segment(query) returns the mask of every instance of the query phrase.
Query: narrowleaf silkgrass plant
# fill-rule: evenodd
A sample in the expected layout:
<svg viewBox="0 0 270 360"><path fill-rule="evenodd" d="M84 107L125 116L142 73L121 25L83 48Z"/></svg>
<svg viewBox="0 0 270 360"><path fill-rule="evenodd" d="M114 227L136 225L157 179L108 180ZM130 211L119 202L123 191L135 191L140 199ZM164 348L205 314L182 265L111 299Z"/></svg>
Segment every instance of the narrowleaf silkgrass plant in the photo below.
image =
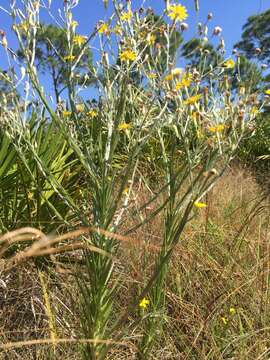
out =
<svg viewBox="0 0 270 360"><path fill-rule="evenodd" d="M82 356L86 359L105 359L114 343L126 338L138 327L143 328L143 336L136 343L140 358L149 358L166 317L166 308L164 291L171 258L186 225L198 211L207 206L205 197L225 171L235 154L241 140L245 135L255 115L253 109L257 101L257 94L251 94L241 87L231 88L233 72L237 72L237 63L232 59L223 60L206 74L191 66L182 69L176 66L179 61L177 49L181 41L181 33L187 14L185 7L179 4L168 4L161 16L155 15L152 10L133 10L130 1L112 1L113 12L106 22L100 22L88 38L77 33L77 23L71 13L80 1L66 0L59 17L52 15L51 1L22 0L20 4L13 0L9 11L14 22L13 29L17 37L20 51L25 56L21 68L21 81L25 89L24 97L14 99L13 104L4 102L0 120L3 132L12 142L30 176L33 172L25 158L26 151L46 185L40 188L40 176L32 176L33 186L41 190L41 203L45 202L49 207L53 217L57 217L67 229L79 224L97 229L93 234L84 236L85 243L101 250L93 252L86 247L83 252L85 266L76 269L75 277L80 294L79 305L81 329L77 330L77 336L91 341L82 344ZM115 273L115 260L121 243L116 238L107 235L122 232L126 237L161 214L163 218L162 241L155 256L155 265L134 299L121 314L115 315L115 299L122 288L120 279ZM36 63L37 41L37 30L40 26L40 9L49 11L54 22L66 32L68 51L65 57L59 56L58 60L65 70L67 86L61 102L55 104L43 88ZM51 165L51 159L45 156L36 137L31 135L31 117L34 113L39 123L46 122L45 133L53 127L56 136L50 140L55 146L58 135L63 143L61 155L57 169ZM90 67L84 81L75 75L78 64L85 51L90 49L98 60L95 68ZM151 197L139 207L133 197L135 186L141 180L151 188ZM162 173L158 189L153 187L153 181L143 166L146 160L154 164L158 162ZM87 101L81 94L89 77L94 80L99 101ZM80 197L73 188L74 181L64 181L65 168L77 172ZM63 204L67 216L63 215L51 200L51 191L56 197L57 201ZM16 75L10 72L10 78L15 90ZM7 170L10 177L15 169L12 163ZM5 42L6 53L11 64L10 50ZM133 218L133 225L127 229L124 225ZM79 46L81 51L74 53L74 46ZM150 207L151 211L146 216L144 210ZM196 0L196 12L200 8ZM236 78L241 80L239 73Z"/></svg>

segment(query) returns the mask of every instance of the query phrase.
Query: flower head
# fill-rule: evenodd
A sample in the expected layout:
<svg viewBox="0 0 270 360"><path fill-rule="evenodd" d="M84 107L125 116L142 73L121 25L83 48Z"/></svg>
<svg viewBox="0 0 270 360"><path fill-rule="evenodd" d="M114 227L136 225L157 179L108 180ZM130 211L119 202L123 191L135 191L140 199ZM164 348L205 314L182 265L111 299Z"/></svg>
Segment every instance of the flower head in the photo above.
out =
<svg viewBox="0 0 270 360"><path fill-rule="evenodd" d="M72 112L70 111L64 110L62 113L63 117L67 118L67 117L71 116Z"/></svg>
<svg viewBox="0 0 270 360"><path fill-rule="evenodd" d="M225 125L224 124L220 124L218 125L209 127L208 130L213 133L217 133L221 132L225 129Z"/></svg>
<svg viewBox="0 0 270 360"><path fill-rule="evenodd" d="M69 56L65 56L64 59L66 62L72 62L75 58L75 56L73 55L67 55Z"/></svg>
<svg viewBox="0 0 270 360"><path fill-rule="evenodd" d="M120 18L121 20L126 22L130 21L132 17L132 12L130 11L126 11L128 12L123 12Z"/></svg>
<svg viewBox="0 0 270 360"><path fill-rule="evenodd" d="M105 35L109 34L109 29L108 24L104 23L99 27L98 32L100 34L105 34Z"/></svg>
<svg viewBox="0 0 270 360"><path fill-rule="evenodd" d="M80 48L84 43L85 45L85 43L87 39L87 37L80 35L75 35L73 39L73 42L74 44L79 46Z"/></svg>
<svg viewBox="0 0 270 360"><path fill-rule="evenodd" d="M90 118L95 118L98 114L98 113L95 109L91 109L86 113L86 117L87 116Z"/></svg>
<svg viewBox="0 0 270 360"><path fill-rule="evenodd" d="M229 310L230 315L234 316L236 312L235 308L231 307Z"/></svg>
<svg viewBox="0 0 270 360"><path fill-rule="evenodd" d="M77 113L78 111L79 113L84 111L85 107L86 106L82 103L77 104L75 105Z"/></svg>
<svg viewBox="0 0 270 360"><path fill-rule="evenodd" d="M176 77L180 75L183 71L181 68L175 68L171 70L169 74L167 74L164 78L165 81L172 81L174 77Z"/></svg>
<svg viewBox="0 0 270 360"><path fill-rule="evenodd" d="M194 204L195 207L199 208L203 208L207 207L207 204L202 202L195 201Z"/></svg>
<svg viewBox="0 0 270 360"><path fill-rule="evenodd" d="M270 95L270 89L266 89L265 92L266 95Z"/></svg>
<svg viewBox="0 0 270 360"><path fill-rule="evenodd" d="M125 50L121 52L119 56L121 61L134 61L136 59L136 55L134 51L130 50Z"/></svg>
<svg viewBox="0 0 270 360"><path fill-rule="evenodd" d="M194 104L200 100L202 96L202 94L199 94L192 96L188 98L184 101L184 105L192 105Z"/></svg>
<svg viewBox="0 0 270 360"><path fill-rule="evenodd" d="M119 131L123 131L131 129L132 125L129 123L124 122L118 125L118 129Z"/></svg>
<svg viewBox="0 0 270 360"><path fill-rule="evenodd" d="M223 67L227 68L228 69L233 69L235 66L235 61L233 59L229 59L223 63Z"/></svg>
<svg viewBox="0 0 270 360"><path fill-rule="evenodd" d="M188 16L187 10L184 6L180 4L179 5L173 4L175 5L170 5L168 8L168 15L172 20L177 21L184 21Z"/></svg>
<svg viewBox="0 0 270 360"><path fill-rule="evenodd" d="M189 73L184 73L180 81L177 82L175 88L177 91L183 88L184 87L189 87L191 85L192 79L192 75Z"/></svg>
<svg viewBox="0 0 270 360"><path fill-rule="evenodd" d="M140 301L139 306L140 307L143 309L146 309L150 303L150 300L145 298L144 298Z"/></svg>
<svg viewBox="0 0 270 360"><path fill-rule="evenodd" d="M221 318L220 318L224 325L227 325L228 324L228 320L226 316L221 316Z"/></svg>

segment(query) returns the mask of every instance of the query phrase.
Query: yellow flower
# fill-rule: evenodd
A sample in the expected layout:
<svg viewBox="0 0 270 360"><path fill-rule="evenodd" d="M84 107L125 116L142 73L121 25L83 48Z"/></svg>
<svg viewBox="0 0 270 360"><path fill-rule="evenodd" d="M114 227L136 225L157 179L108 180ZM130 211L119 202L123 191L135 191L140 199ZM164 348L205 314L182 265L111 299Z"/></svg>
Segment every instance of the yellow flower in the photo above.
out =
<svg viewBox="0 0 270 360"><path fill-rule="evenodd" d="M82 103L77 104L75 105L77 113L78 112L83 112L85 108L85 105Z"/></svg>
<svg viewBox="0 0 270 360"><path fill-rule="evenodd" d="M131 129L132 125L129 123L124 122L118 125L118 129L119 131L123 131Z"/></svg>
<svg viewBox="0 0 270 360"><path fill-rule="evenodd" d="M70 111L64 110L62 113L63 117L68 117L73 113Z"/></svg>
<svg viewBox="0 0 270 360"><path fill-rule="evenodd" d="M195 203L194 201L194 206L198 208L203 208L207 207L207 204L205 203L196 201Z"/></svg>
<svg viewBox="0 0 270 360"><path fill-rule="evenodd" d="M180 75L183 71L181 68L174 68L176 69L172 69L170 73L165 76L164 79L166 81L172 81L174 77L176 77Z"/></svg>
<svg viewBox="0 0 270 360"><path fill-rule="evenodd" d="M129 191L129 188L128 187L124 189L123 192L124 195L128 195Z"/></svg>
<svg viewBox="0 0 270 360"><path fill-rule="evenodd" d="M144 298L140 301L139 305L142 309L146 309L150 303L149 299Z"/></svg>
<svg viewBox="0 0 270 360"><path fill-rule="evenodd" d="M152 72L153 73L150 73L146 76L150 79L154 79L157 78L157 74Z"/></svg>
<svg viewBox="0 0 270 360"><path fill-rule="evenodd" d="M228 323L228 318L227 320L226 316L221 316L221 320L224 324L225 325L229 324Z"/></svg>
<svg viewBox="0 0 270 360"><path fill-rule="evenodd" d="M208 130L213 133L216 133L221 132L225 129L225 125L224 124L220 124L218 125L209 127L209 128Z"/></svg>
<svg viewBox="0 0 270 360"><path fill-rule="evenodd" d="M184 101L184 105L190 105L194 104L200 100L202 96L201 94L197 94L197 95L192 96L188 98Z"/></svg>
<svg viewBox="0 0 270 360"><path fill-rule="evenodd" d="M87 116L91 118L95 118L98 114L98 112L94 109L90 109L86 114Z"/></svg>
<svg viewBox="0 0 270 360"><path fill-rule="evenodd" d="M134 51L130 50L124 50L126 51L122 51L119 56L120 56L120 60L123 61L134 61L136 59L136 55Z"/></svg>
<svg viewBox="0 0 270 360"><path fill-rule="evenodd" d="M147 36L147 40L146 38L148 44L151 45L151 46L155 44L156 36L153 34L148 34Z"/></svg>
<svg viewBox="0 0 270 360"><path fill-rule="evenodd" d="M181 21L185 20L188 16L187 10L184 6L180 4L179 5L173 4L175 5L170 5L168 8L168 15L172 20L177 21Z"/></svg>
<svg viewBox="0 0 270 360"><path fill-rule="evenodd" d="M235 308L231 307L229 310L230 315L234 316L236 312Z"/></svg>
<svg viewBox="0 0 270 360"><path fill-rule="evenodd" d="M81 46L84 44L85 44L85 43L87 39L87 37L80 35L75 35L73 39L73 43L76 45Z"/></svg>
<svg viewBox="0 0 270 360"><path fill-rule="evenodd" d="M29 23L25 21L21 23L18 25L18 28L25 32L27 32L29 29Z"/></svg>
<svg viewBox="0 0 270 360"><path fill-rule="evenodd" d="M75 29L78 25L78 22L74 20L71 22L71 26Z"/></svg>
<svg viewBox="0 0 270 360"><path fill-rule="evenodd" d="M250 111L251 115L257 116L256 115L258 114L259 110L256 106L253 106Z"/></svg>
<svg viewBox="0 0 270 360"><path fill-rule="evenodd" d="M266 95L270 95L270 89L266 89L265 92Z"/></svg>
<svg viewBox="0 0 270 360"><path fill-rule="evenodd" d="M192 79L192 75L190 74L185 73L180 81L177 82L175 88L177 91L184 87L189 87L191 85Z"/></svg>
<svg viewBox="0 0 270 360"><path fill-rule="evenodd" d="M126 22L130 21L132 17L132 12L130 11L126 11L128 12L123 12L120 18L121 20Z"/></svg>
<svg viewBox="0 0 270 360"><path fill-rule="evenodd" d="M66 62L72 62L75 58L75 56L73 55L67 55L69 56L65 56L64 59Z"/></svg>
<svg viewBox="0 0 270 360"><path fill-rule="evenodd" d="M233 59L229 59L223 63L223 67L227 68L228 69L233 69L235 67L235 63Z"/></svg>
<svg viewBox="0 0 270 360"><path fill-rule="evenodd" d="M99 34L103 34L108 35L109 33L109 29L108 24L104 23L99 27L98 32Z"/></svg>

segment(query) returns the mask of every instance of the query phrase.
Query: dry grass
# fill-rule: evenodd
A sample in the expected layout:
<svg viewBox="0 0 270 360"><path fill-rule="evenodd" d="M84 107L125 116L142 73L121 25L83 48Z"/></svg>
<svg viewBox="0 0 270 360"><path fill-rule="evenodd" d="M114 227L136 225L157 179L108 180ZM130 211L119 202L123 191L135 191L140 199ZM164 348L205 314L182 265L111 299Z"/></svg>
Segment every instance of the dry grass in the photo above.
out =
<svg viewBox="0 0 270 360"><path fill-rule="evenodd" d="M270 255L269 246L269 210L265 200L256 206L260 199L260 190L250 173L235 165L222 179L208 196L208 208L199 211L195 219L187 226L183 238L174 255L169 278L167 282L166 295L168 304L165 316L165 329L154 349L152 359L238 359L270 359L270 321L269 286ZM28 261L23 265L2 274L0 286L1 343L13 342L34 339L51 339L51 320L49 315L39 274L42 270L36 262ZM46 275L46 289L52 309L58 338L76 338L76 328L78 321L75 285L69 270L75 266L71 263L59 263L59 258L55 256L49 271ZM154 250L145 251L145 247L125 245L118 260L117 273L121 275L123 291L119 294L117 314L142 285L154 261ZM35 345L2 351L1 359L79 359L78 344L62 344L54 345ZM156 245L160 243L162 218L160 217L135 233L134 238ZM135 349L128 346L116 346L109 356L110 359L135 359ZM141 335L141 329L137 328L135 332L126 339L128 343L133 342Z"/></svg>

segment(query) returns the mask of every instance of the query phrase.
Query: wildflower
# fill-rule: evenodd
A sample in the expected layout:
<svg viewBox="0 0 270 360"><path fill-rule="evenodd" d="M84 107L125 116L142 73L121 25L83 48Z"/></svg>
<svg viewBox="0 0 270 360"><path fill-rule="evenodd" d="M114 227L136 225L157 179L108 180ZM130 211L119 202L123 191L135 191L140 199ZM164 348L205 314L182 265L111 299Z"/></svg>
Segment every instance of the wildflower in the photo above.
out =
<svg viewBox="0 0 270 360"><path fill-rule="evenodd" d="M170 73L165 76L164 79L166 81L172 81L174 77L179 76L182 72L183 70L180 68L174 68L176 69L172 69Z"/></svg>
<svg viewBox="0 0 270 360"><path fill-rule="evenodd" d="M147 36L147 40L146 38L148 44L150 45L154 45L155 44L156 36L153 34L148 34Z"/></svg>
<svg viewBox="0 0 270 360"><path fill-rule="evenodd" d="M119 131L123 131L131 129L132 125L129 123L124 122L118 125L118 129Z"/></svg>
<svg viewBox="0 0 270 360"><path fill-rule="evenodd" d="M126 51L122 51L119 56L120 56L120 60L123 61L134 61L136 59L136 55L134 51L130 50L124 50Z"/></svg>
<svg viewBox="0 0 270 360"><path fill-rule="evenodd" d="M209 128L208 130L213 133L217 133L221 132L225 129L225 125L224 124L220 124L218 125L209 127Z"/></svg>
<svg viewBox="0 0 270 360"><path fill-rule="evenodd" d="M202 202L195 201L194 204L195 207L199 208L203 208L207 207L207 204Z"/></svg>
<svg viewBox="0 0 270 360"><path fill-rule="evenodd" d="M84 43L85 45L85 43L87 39L87 37L80 35L75 35L73 39L73 42L74 44L79 46L80 48Z"/></svg>
<svg viewBox="0 0 270 360"><path fill-rule="evenodd" d="M150 303L149 299L144 298L140 301L139 305L142 309L146 309Z"/></svg>
<svg viewBox="0 0 270 360"><path fill-rule="evenodd" d="M233 69L235 67L235 63L233 59L229 59L223 63L223 67L227 68L228 69Z"/></svg>
<svg viewBox="0 0 270 360"><path fill-rule="evenodd" d="M74 20L71 22L71 26L73 29L74 32L77 26L78 26L78 22Z"/></svg>
<svg viewBox="0 0 270 360"><path fill-rule="evenodd" d="M126 11L128 12L123 12L120 18L122 21L126 22L130 21L132 17L132 12L130 11Z"/></svg>
<svg viewBox="0 0 270 360"><path fill-rule="evenodd" d="M67 118L67 117L71 116L72 112L70 111L64 110L62 113L63 117Z"/></svg>
<svg viewBox="0 0 270 360"><path fill-rule="evenodd" d="M228 320L226 316L221 316L221 320L225 326L226 325L228 324Z"/></svg>
<svg viewBox="0 0 270 360"><path fill-rule="evenodd" d="M266 91L265 89L265 93L266 95L270 95L270 89L267 89Z"/></svg>
<svg viewBox="0 0 270 360"><path fill-rule="evenodd" d="M86 114L87 116L91 118L95 118L98 114L98 112L94 109L90 109Z"/></svg>
<svg viewBox="0 0 270 360"><path fill-rule="evenodd" d="M65 56L64 59L66 62L72 62L75 58L75 56L73 55L67 55L69 56Z"/></svg>
<svg viewBox="0 0 270 360"><path fill-rule="evenodd" d="M154 79L157 78L157 74L152 72L153 73L150 73L146 76L150 79Z"/></svg>
<svg viewBox="0 0 270 360"><path fill-rule="evenodd" d="M128 195L129 191L129 188L128 187L124 189L123 192L124 195Z"/></svg>
<svg viewBox="0 0 270 360"><path fill-rule="evenodd" d="M230 315L234 316L236 312L235 308L231 307L229 310Z"/></svg>
<svg viewBox="0 0 270 360"><path fill-rule="evenodd" d="M16 27L19 29L25 32L27 32L29 29L29 23L25 21L23 22L22 22Z"/></svg>
<svg viewBox="0 0 270 360"><path fill-rule="evenodd" d="M178 5L175 4L173 5L168 6L168 17L175 21L184 21L188 16L187 10L184 6L180 4Z"/></svg>
<svg viewBox="0 0 270 360"><path fill-rule="evenodd" d="M201 94L197 94L197 95L192 96L188 98L184 101L184 105L192 105L199 101L200 100L202 96Z"/></svg>
<svg viewBox="0 0 270 360"><path fill-rule="evenodd" d="M177 82L175 88L177 90L179 90L184 87L189 87L191 85L192 79L192 75L190 74L185 73L182 78L181 81Z"/></svg>
<svg viewBox="0 0 270 360"><path fill-rule="evenodd" d="M80 104L76 104L75 108L76 106L76 111L79 112L83 112L85 108L85 105L82 103L78 103Z"/></svg>
<svg viewBox="0 0 270 360"><path fill-rule="evenodd" d="M257 115L259 111L257 107L255 106L253 106L250 111L250 114L254 116L256 116Z"/></svg>
<svg viewBox="0 0 270 360"><path fill-rule="evenodd" d="M99 27L98 32L99 34L103 34L108 35L109 33L109 29L108 24L104 23Z"/></svg>

